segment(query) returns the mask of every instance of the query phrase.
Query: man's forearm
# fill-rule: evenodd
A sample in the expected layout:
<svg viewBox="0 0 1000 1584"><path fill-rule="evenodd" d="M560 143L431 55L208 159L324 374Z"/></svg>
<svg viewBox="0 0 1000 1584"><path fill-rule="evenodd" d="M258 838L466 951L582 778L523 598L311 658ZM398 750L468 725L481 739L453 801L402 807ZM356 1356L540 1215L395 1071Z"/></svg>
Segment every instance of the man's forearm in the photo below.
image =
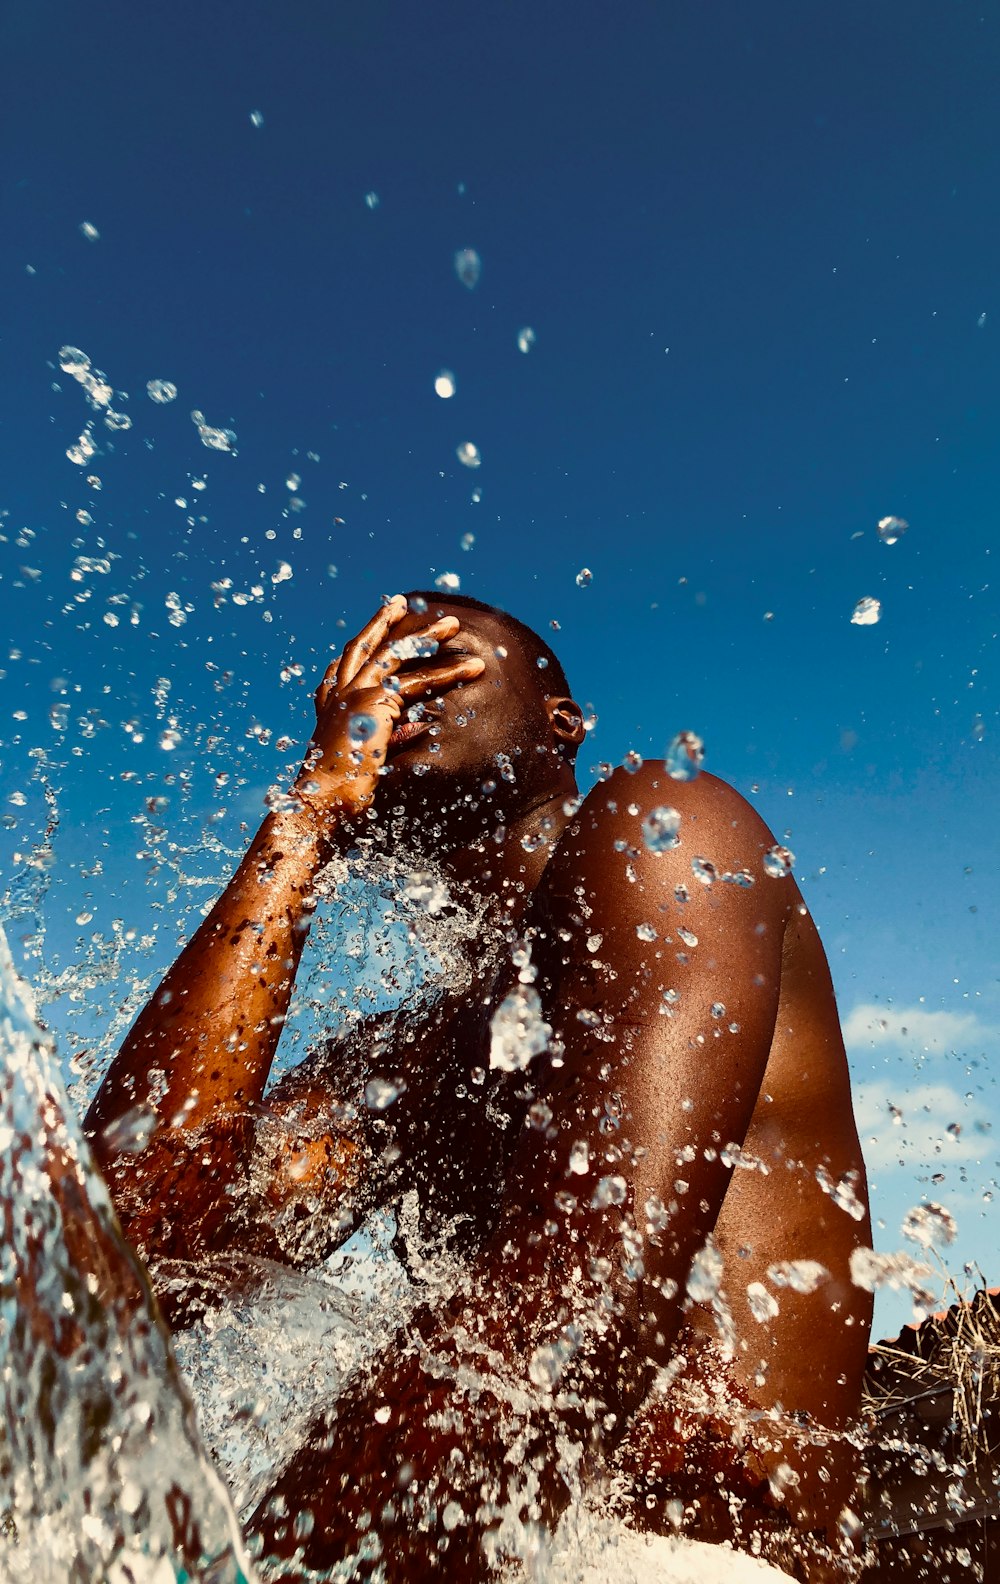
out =
<svg viewBox="0 0 1000 1584"><path fill-rule="evenodd" d="M306 810L272 815L263 824L229 885L136 1020L88 1113L86 1126L102 1155L101 1136L135 1106L150 1106L161 1125L192 1128L223 1114L245 1110L261 1099L276 1049L314 905L314 879L326 853L318 823Z"/></svg>

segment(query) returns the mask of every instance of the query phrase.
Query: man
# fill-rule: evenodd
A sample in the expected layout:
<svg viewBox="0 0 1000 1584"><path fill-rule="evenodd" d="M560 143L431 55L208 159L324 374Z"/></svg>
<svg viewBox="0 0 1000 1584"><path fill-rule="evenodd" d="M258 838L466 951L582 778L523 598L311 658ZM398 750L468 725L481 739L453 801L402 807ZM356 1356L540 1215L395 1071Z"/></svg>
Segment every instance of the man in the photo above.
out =
<svg viewBox="0 0 1000 1584"><path fill-rule="evenodd" d="M358 1552L379 1559L389 1579L479 1579L519 1536L550 1532L575 1490L615 1490L631 1523L772 1549L809 1553L803 1577L834 1576L849 1548L855 1462L842 1433L858 1410L871 1298L850 1283L850 1253L870 1240L864 1175L830 977L814 926L772 834L733 788L698 770L694 747L675 764L630 762L579 802L572 765L585 728L553 653L521 623L476 601L427 594L389 599L320 683L314 739L290 797L264 821L236 875L137 1021L92 1107L87 1124L128 1234L152 1267L246 1247L288 1261L318 1261L370 1211L416 1188L426 1234L449 1237L460 1264L450 1299L427 1306L393 1356L330 1407L250 1525L288 1581ZM503 948L473 963L470 984L441 994L421 1023L377 1018L358 1049L320 1053L264 1096L324 862L371 832L421 853L484 909ZM136 1106L153 1107L157 1131L138 1157L119 1145Z"/></svg>

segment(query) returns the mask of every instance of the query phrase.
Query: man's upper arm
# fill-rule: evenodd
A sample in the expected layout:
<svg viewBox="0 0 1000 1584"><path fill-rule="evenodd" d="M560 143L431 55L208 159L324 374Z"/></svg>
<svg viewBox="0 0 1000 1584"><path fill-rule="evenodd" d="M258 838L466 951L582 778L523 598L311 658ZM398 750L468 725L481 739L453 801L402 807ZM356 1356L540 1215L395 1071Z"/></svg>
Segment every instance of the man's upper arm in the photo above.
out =
<svg viewBox="0 0 1000 1584"><path fill-rule="evenodd" d="M675 783L661 766L649 765L633 776L622 771L592 792L560 843L543 881L532 952L544 1008L562 1050L533 1076L551 1121L536 1107L519 1143L505 1234L542 1224L541 1246L563 1234L612 1266L610 1278L627 1303L642 1290L636 1279L637 1231L648 1284L684 1287L693 1256L714 1226L729 1179L724 1146L743 1143L768 1060L778 1003L785 924L799 896L792 880L771 878L761 862L774 839L752 809L730 787L706 775L691 783ZM679 843L667 851L652 852L643 838L643 819L661 804L680 812Z"/></svg>

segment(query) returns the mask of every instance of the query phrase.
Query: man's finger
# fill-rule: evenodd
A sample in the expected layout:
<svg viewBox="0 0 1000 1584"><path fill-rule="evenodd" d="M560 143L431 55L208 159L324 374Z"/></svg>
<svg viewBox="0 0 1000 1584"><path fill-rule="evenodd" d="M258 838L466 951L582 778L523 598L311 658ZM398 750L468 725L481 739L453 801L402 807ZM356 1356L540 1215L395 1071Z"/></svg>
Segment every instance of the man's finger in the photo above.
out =
<svg viewBox="0 0 1000 1584"><path fill-rule="evenodd" d="M445 617L400 639L390 639L381 643L368 661L360 666L352 681L352 687L374 686L398 671L401 666L415 659L430 659L436 651L438 643L454 637L459 630L459 621L453 617Z"/></svg>
<svg viewBox="0 0 1000 1584"><path fill-rule="evenodd" d="M327 668L317 688L315 696L315 703L317 715L323 710L331 693L337 685L340 661L335 659Z"/></svg>
<svg viewBox="0 0 1000 1584"><path fill-rule="evenodd" d="M390 628L408 612L405 596L399 594L393 596L376 614L354 639L346 645L340 661L338 678L342 687L352 683L361 667L383 641Z"/></svg>
<svg viewBox="0 0 1000 1584"><path fill-rule="evenodd" d="M461 656L446 664L423 668L398 675L396 679L399 694L402 698L407 699L449 688L461 681L473 680L485 671L485 663L481 658L473 656Z"/></svg>

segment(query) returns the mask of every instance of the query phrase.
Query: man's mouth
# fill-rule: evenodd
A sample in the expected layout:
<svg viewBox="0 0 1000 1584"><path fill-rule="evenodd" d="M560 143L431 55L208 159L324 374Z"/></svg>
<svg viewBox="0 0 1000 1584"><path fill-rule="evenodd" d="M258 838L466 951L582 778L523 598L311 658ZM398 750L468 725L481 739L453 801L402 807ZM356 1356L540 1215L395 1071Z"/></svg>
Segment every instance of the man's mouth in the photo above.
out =
<svg viewBox="0 0 1000 1584"><path fill-rule="evenodd" d="M427 732L435 722L430 719L416 721L406 721L399 724L391 733L388 744L389 748L396 748L407 744L415 738Z"/></svg>

